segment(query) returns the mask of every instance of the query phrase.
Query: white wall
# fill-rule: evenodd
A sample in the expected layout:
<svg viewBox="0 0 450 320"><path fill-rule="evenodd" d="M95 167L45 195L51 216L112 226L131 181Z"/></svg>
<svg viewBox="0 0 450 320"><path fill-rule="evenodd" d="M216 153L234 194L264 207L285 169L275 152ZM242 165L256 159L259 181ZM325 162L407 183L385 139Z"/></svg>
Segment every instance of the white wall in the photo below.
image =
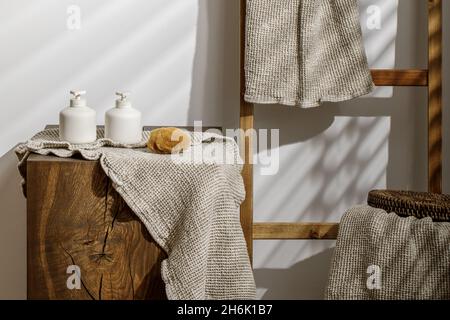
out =
<svg viewBox="0 0 450 320"><path fill-rule="evenodd" d="M15 156L11 150L15 144L27 138L48 123L56 123L58 111L68 103L68 90L74 88L88 89L88 103L98 111L100 123L104 111L112 105L116 89L125 88L132 91L135 105L143 111L145 122L150 125L186 125L200 119L207 125L237 126L239 105L239 6L236 0L72 0L9 0L0 1L0 40L3 44L0 56L0 95L2 99L0 129L0 298L26 298L26 222L25 200L21 194ZM260 128L280 128L280 173L270 177L259 175L259 168L255 167L255 219L261 221L337 221L348 206L364 202L368 191L375 187L403 188L421 190L426 188L426 89L401 88L395 90L392 98L368 98L306 110L275 106L257 106L256 111L256 126ZM334 241L260 241L255 243L255 274L261 298L322 298ZM426 67L426 0L399 0L398 35L395 49L392 32L395 28L396 8L384 20L384 33L366 33L369 56L373 66L391 66L395 52L397 68ZM76 31L66 29L66 9L69 4L78 4L82 10L82 28ZM445 157L445 189L450 188L448 166L450 159ZM362 0L362 8L372 3L391 0ZM444 1L444 11L448 20L449 2ZM385 50L378 52L374 44L382 43ZM385 89L377 95L390 95L389 89ZM444 97L445 106L450 103L447 93ZM448 70L445 78L448 92ZM444 136L449 137L450 133L447 127Z"/></svg>

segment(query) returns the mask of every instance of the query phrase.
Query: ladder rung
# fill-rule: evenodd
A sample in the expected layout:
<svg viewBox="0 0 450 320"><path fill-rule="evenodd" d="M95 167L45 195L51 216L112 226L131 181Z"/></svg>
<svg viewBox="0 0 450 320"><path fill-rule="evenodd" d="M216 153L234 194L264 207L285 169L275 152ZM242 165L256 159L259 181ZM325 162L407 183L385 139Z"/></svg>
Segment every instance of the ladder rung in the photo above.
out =
<svg viewBox="0 0 450 320"><path fill-rule="evenodd" d="M253 239L258 240L276 240L282 239L286 240L291 239L330 239L332 240L337 238L339 223L268 223L254 223L253 228Z"/></svg>
<svg viewBox="0 0 450 320"><path fill-rule="evenodd" d="M403 70L381 69L375 69L371 70L373 79L376 86L428 86L428 70L414 69Z"/></svg>

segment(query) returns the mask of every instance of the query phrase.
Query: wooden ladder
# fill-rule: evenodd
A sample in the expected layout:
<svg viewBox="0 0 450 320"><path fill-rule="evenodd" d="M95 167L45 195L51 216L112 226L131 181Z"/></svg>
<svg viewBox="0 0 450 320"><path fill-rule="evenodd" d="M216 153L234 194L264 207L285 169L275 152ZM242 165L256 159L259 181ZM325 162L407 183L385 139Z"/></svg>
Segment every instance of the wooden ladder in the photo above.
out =
<svg viewBox="0 0 450 320"><path fill-rule="evenodd" d="M409 69L405 70L372 70L373 80L377 86L415 86L428 87L428 188L430 192L442 193L442 0L428 0L428 70ZM250 257L252 257L253 245L253 240L284 239L336 239L339 223L253 223L253 171L252 160L253 152L251 135L245 135L244 142L245 165L242 172L246 191L246 198L241 207L241 222L246 239ZM240 0L240 8L241 16L240 23L241 37L240 42L241 46L240 81L240 128L245 131L254 129L254 105L244 101L245 83L245 75L244 71L246 0Z"/></svg>

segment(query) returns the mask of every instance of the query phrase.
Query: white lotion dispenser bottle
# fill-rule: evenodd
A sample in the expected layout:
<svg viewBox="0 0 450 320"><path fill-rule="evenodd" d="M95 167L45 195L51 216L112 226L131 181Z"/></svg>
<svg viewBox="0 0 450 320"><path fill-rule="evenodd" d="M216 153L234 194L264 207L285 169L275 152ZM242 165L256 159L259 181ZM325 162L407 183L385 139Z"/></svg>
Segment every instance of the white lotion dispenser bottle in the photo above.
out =
<svg viewBox="0 0 450 320"><path fill-rule="evenodd" d="M119 99L116 100L116 106L105 113L105 137L119 143L130 144L141 143L142 135L141 112L133 108L129 99L129 92L115 92Z"/></svg>
<svg viewBox="0 0 450 320"><path fill-rule="evenodd" d="M69 142L75 144L80 144L91 143L97 140L96 125L96 111L88 107L86 101L82 96L87 93L84 91L72 91L70 92L73 96L70 101L70 106L61 111L59 115L59 130L60 140Z"/></svg>

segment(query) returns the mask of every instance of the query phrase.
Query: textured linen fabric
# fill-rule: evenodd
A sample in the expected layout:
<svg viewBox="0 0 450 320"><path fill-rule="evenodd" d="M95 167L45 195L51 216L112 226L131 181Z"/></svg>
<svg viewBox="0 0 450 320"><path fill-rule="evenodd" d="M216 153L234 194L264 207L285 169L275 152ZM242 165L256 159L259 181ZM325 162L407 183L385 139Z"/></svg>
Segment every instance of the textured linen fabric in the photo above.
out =
<svg viewBox="0 0 450 320"><path fill-rule="evenodd" d="M414 217L403 218L395 214L367 206L360 206L348 210L341 220L335 253L333 258L326 295L326 299L363 300L391 300L398 299L402 300L419 299L450 299L450 222L433 222L431 218L418 219ZM369 290L366 284L371 273L367 273L370 266L378 266L380 270L381 288Z"/></svg>
<svg viewBox="0 0 450 320"><path fill-rule="evenodd" d="M66 142L59 142L58 129L47 129L25 143L18 146L16 152L19 158L19 170L25 179L26 160L30 153L68 157L78 154L89 160L100 160L101 165L107 176L111 179L116 190L145 225L151 235L169 256L162 263L161 269L168 299L255 299L256 295L255 283L240 222L239 207L245 196L245 191L241 174L242 164L237 145L233 139L210 133L192 133L192 146L186 153L175 155L162 155L149 152L144 146L150 133L144 130L142 142L134 145L123 145L104 138L103 130L99 130L97 134L99 138L95 143L83 145L72 145ZM222 161L226 155L227 162Z"/></svg>
<svg viewBox="0 0 450 320"><path fill-rule="evenodd" d="M368 65L362 39L357 0L247 0L246 29L246 60L245 65L246 87L245 100L252 103L276 103L288 105L296 105L307 108L319 106L323 100L334 102L352 99L371 92L374 86Z"/></svg>

